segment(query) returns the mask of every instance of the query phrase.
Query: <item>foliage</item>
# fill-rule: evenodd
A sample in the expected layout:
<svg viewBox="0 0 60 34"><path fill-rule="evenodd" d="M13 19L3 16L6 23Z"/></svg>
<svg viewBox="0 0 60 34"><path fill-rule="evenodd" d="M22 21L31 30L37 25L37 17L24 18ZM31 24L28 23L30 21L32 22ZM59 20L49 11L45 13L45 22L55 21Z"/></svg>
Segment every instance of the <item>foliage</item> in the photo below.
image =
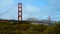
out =
<svg viewBox="0 0 60 34"><path fill-rule="evenodd" d="M41 24L37 25L32 24L29 22L23 22L19 23L21 22L17 23L11 22L13 23L7 22L0 22L0 34L4 34L2 33L7 34L60 34L60 22L56 23L52 25L45 25Z"/></svg>

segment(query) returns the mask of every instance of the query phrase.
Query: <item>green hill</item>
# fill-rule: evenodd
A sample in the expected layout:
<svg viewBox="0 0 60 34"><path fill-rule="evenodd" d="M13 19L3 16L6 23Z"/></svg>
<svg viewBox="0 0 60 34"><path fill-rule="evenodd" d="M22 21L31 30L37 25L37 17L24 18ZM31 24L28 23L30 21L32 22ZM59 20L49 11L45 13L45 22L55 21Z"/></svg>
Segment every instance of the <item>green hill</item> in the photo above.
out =
<svg viewBox="0 0 60 34"><path fill-rule="evenodd" d="M32 24L29 22L19 22L15 23L16 21L11 22L13 23L6 21L0 21L0 34L60 34L60 22L56 23L52 25L45 25L41 24L37 25Z"/></svg>

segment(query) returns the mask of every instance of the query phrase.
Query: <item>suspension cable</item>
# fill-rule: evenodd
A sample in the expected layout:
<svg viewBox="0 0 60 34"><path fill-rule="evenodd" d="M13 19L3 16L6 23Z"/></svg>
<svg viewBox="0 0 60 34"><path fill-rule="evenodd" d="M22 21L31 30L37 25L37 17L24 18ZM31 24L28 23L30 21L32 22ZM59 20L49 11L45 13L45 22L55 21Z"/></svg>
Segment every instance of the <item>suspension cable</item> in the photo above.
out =
<svg viewBox="0 0 60 34"><path fill-rule="evenodd" d="M34 17L29 11L28 12L28 14L32 17ZM26 9L27 9L24 5L22 6ZM25 11L26 12L27 14L27 11Z"/></svg>
<svg viewBox="0 0 60 34"><path fill-rule="evenodd" d="M14 8L18 5L14 6L6 11L0 14L0 16L7 14L9 12L14 9Z"/></svg>

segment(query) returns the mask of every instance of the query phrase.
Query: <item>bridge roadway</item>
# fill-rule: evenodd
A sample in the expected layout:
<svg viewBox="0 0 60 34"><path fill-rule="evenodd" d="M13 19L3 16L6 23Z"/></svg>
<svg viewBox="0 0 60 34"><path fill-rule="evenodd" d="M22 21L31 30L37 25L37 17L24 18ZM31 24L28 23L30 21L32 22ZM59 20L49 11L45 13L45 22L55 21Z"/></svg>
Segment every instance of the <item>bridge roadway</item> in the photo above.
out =
<svg viewBox="0 0 60 34"><path fill-rule="evenodd" d="M0 20L0 22L35 22L42 23L46 23L48 22L38 21L24 21L12 20Z"/></svg>
<svg viewBox="0 0 60 34"><path fill-rule="evenodd" d="M14 21L21 22L43 22L41 21L24 21L12 20L0 20L0 22L7 22L5 21L10 22L12 21L13 23Z"/></svg>
<svg viewBox="0 0 60 34"><path fill-rule="evenodd" d="M24 22L28 22L37 23L48 24L52 24L48 22L38 21L24 21L12 20L0 20L0 22L16 22L14 23L18 22L22 22L20 23Z"/></svg>

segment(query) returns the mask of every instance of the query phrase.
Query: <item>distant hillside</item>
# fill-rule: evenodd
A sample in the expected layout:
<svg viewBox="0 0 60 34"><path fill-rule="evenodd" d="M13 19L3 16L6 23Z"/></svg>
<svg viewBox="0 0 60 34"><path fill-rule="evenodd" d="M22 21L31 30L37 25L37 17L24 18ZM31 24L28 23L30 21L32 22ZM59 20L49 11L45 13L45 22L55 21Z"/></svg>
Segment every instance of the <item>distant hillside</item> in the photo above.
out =
<svg viewBox="0 0 60 34"><path fill-rule="evenodd" d="M40 21L38 19L34 18L29 18L24 21Z"/></svg>
<svg viewBox="0 0 60 34"><path fill-rule="evenodd" d="M43 23L48 24L53 24L57 21L50 21L50 23L48 23L48 20L40 20L36 18L29 18L24 21L41 21L39 22L34 22L36 25L36 23L40 24L42 23L45 24ZM0 19L0 23L1 21L4 22L2 21L13 22L18 22L18 20L10 19L12 20L4 19Z"/></svg>

